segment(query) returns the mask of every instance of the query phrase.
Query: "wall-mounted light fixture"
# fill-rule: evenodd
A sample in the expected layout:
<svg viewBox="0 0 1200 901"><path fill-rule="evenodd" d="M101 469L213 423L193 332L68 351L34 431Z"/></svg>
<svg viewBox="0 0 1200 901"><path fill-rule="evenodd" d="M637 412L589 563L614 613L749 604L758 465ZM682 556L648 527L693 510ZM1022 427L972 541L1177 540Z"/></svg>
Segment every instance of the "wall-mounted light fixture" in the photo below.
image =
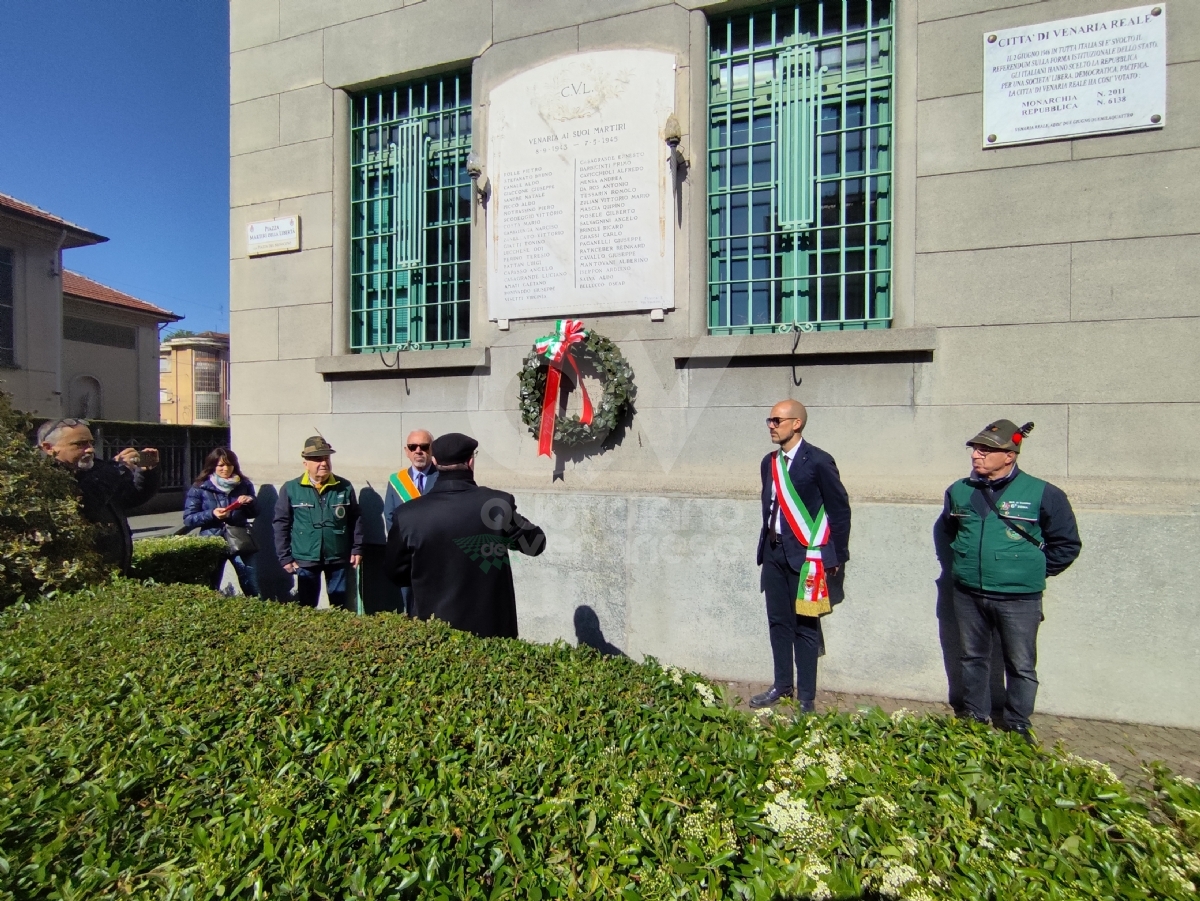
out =
<svg viewBox="0 0 1200 901"><path fill-rule="evenodd" d="M476 198L480 204L485 204L490 190L490 181L483 172L482 159L472 150L468 155L466 161L467 172L472 181Z"/></svg>
<svg viewBox="0 0 1200 901"><path fill-rule="evenodd" d="M673 159L677 163L681 162L686 164L687 160L679 150L682 139L681 127L676 116L673 112L668 117L664 126L663 139L670 149Z"/></svg>

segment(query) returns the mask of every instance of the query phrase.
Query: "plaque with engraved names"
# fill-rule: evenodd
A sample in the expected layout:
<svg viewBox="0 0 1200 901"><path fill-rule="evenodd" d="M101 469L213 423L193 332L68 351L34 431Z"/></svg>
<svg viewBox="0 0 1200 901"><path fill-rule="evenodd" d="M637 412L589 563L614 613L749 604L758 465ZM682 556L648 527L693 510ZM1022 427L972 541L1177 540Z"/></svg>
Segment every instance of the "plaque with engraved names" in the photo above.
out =
<svg viewBox="0 0 1200 901"><path fill-rule="evenodd" d="M669 151L663 139L665 122L674 109L675 63L673 54L641 49L582 53L555 60L514 76L490 91L487 122L487 164L492 193L487 210L487 255L489 319L523 319L673 307L673 246L675 209Z"/></svg>
<svg viewBox="0 0 1200 901"><path fill-rule="evenodd" d="M984 33L984 142L984 148L1120 132L1162 128L1166 120L1166 4L1150 5Z"/></svg>

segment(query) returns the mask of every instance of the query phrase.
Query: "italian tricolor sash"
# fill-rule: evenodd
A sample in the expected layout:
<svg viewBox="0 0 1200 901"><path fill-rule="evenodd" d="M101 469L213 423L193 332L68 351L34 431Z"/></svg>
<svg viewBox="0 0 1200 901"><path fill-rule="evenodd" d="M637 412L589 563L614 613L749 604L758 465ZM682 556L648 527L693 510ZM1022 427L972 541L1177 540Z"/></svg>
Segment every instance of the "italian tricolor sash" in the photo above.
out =
<svg viewBox="0 0 1200 901"><path fill-rule="evenodd" d="M827 580L820 548L830 540L830 526L823 504L815 518L811 517L793 485L786 464L785 453L781 450L776 454L772 471L774 487L780 510L794 535L807 550L805 561L800 571L796 604L797 615L819 616L831 612Z"/></svg>
<svg viewBox="0 0 1200 901"><path fill-rule="evenodd" d="M407 468L389 476L389 482L401 499L402 504L417 497L422 496L414 482Z"/></svg>

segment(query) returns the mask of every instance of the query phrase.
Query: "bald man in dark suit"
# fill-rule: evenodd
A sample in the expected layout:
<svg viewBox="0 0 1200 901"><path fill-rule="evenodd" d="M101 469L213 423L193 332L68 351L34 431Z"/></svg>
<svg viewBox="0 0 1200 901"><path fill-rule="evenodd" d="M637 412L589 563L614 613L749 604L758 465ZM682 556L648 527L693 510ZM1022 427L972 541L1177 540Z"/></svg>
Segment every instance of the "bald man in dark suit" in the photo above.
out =
<svg viewBox="0 0 1200 901"><path fill-rule="evenodd" d="M829 454L804 440L802 434L808 420L806 408L796 400L777 402L767 420L771 440L779 449L765 456L761 463L763 521L756 559L761 567L760 586L765 595L774 670L773 684L767 691L750 698L751 707L769 707L794 694L802 711L812 712L815 708L817 661L824 648L820 617L830 611L830 603L840 602L851 526L851 508L835 462ZM802 533L810 521L814 526L807 542L796 534L798 526ZM775 484L782 473L785 498L779 498ZM801 581L802 573L808 577L807 597Z"/></svg>

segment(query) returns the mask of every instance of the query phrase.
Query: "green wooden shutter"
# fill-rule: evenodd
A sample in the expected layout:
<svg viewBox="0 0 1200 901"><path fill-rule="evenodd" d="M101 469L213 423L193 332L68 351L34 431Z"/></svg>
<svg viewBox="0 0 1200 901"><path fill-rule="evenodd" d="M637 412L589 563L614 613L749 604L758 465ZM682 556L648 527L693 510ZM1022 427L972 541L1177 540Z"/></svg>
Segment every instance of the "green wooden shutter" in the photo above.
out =
<svg viewBox="0 0 1200 901"><path fill-rule="evenodd" d="M814 218L814 169L817 113L820 101L820 82L815 49L809 45L783 51L778 55L773 101L778 139L778 199L777 212L779 228L800 229L812 225Z"/></svg>
<svg viewBox="0 0 1200 901"><path fill-rule="evenodd" d="M470 236L473 194L465 160L472 146L470 72L458 72L368 91L353 97L351 132L351 264L350 347L355 352L468 346L470 338Z"/></svg>
<svg viewBox="0 0 1200 901"><path fill-rule="evenodd" d="M756 334L808 328L833 330L887 328L891 319L892 118L893 0L794 0L712 18L709 29L709 126L708 143L709 333L716 335Z"/></svg>
<svg viewBox="0 0 1200 901"><path fill-rule="evenodd" d="M411 269L421 266L425 217L424 187L427 176L427 141L424 122L419 119L401 123L398 127L398 140L392 151L395 169L396 199L396 269Z"/></svg>

